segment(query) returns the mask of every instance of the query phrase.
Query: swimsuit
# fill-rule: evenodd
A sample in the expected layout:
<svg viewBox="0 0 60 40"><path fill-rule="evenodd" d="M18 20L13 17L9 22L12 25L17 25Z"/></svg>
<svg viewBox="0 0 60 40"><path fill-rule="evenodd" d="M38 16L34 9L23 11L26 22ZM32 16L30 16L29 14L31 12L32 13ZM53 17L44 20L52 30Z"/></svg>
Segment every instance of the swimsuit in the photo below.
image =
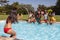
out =
<svg viewBox="0 0 60 40"><path fill-rule="evenodd" d="M48 15L46 13L44 16L44 21L47 22L48 20Z"/></svg>
<svg viewBox="0 0 60 40"><path fill-rule="evenodd" d="M52 21L56 21L57 20L53 17L52 16Z"/></svg>
<svg viewBox="0 0 60 40"><path fill-rule="evenodd" d="M44 20L46 22L49 20L46 20L48 19Z"/></svg>
<svg viewBox="0 0 60 40"><path fill-rule="evenodd" d="M6 33L12 28L4 28L4 32Z"/></svg>
<svg viewBox="0 0 60 40"><path fill-rule="evenodd" d="M55 21L57 20L53 17L51 17L50 19L51 21Z"/></svg>

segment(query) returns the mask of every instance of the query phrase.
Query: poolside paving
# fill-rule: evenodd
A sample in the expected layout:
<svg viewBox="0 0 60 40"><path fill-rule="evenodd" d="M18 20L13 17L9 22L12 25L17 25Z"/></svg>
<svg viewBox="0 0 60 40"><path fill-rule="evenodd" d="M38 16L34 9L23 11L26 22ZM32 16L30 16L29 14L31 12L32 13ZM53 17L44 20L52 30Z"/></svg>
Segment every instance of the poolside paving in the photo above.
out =
<svg viewBox="0 0 60 40"><path fill-rule="evenodd" d="M8 37L4 37L0 36L0 40L21 40L19 39L16 38L16 39Z"/></svg>

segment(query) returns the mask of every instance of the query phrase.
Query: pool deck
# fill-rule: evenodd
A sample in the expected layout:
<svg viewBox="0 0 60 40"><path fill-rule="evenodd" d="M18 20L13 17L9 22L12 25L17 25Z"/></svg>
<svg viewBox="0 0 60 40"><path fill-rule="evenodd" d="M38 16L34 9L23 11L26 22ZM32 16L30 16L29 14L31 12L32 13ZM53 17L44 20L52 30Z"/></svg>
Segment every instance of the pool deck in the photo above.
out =
<svg viewBox="0 0 60 40"><path fill-rule="evenodd" d="M0 40L23 40L21 39L17 39L16 37L16 39L8 37L4 37L0 36Z"/></svg>
<svg viewBox="0 0 60 40"><path fill-rule="evenodd" d="M0 22L4 22L6 20L0 20ZM24 20L19 20L22 21L26 21ZM60 23L60 22L56 22L56 23ZM44 22L43 21L43 23L44 23Z"/></svg>
<svg viewBox="0 0 60 40"><path fill-rule="evenodd" d="M4 37L0 36L0 40L13 40L13 38Z"/></svg>

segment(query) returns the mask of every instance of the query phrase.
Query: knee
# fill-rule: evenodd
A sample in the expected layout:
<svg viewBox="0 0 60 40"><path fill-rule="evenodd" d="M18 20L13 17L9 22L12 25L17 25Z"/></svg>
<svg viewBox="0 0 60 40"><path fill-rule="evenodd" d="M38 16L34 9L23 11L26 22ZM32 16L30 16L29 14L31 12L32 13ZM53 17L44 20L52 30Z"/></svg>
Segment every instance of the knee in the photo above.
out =
<svg viewBox="0 0 60 40"><path fill-rule="evenodd" d="M12 32L14 33L11 35L16 36L16 32Z"/></svg>

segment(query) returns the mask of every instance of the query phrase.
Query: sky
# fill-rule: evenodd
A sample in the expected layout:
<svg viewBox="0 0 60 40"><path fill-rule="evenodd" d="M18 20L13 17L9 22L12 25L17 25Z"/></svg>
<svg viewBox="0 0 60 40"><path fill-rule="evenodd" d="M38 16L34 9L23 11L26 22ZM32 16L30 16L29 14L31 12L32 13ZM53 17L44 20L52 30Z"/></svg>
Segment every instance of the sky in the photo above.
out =
<svg viewBox="0 0 60 40"><path fill-rule="evenodd" d="M40 3L40 5L44 5L48 7L49 6L57 5L56 4L57 0L9 0L9 4L12 4L14 2L19 2L21 4L31 4L36 10L38 6Z"/></svg>

